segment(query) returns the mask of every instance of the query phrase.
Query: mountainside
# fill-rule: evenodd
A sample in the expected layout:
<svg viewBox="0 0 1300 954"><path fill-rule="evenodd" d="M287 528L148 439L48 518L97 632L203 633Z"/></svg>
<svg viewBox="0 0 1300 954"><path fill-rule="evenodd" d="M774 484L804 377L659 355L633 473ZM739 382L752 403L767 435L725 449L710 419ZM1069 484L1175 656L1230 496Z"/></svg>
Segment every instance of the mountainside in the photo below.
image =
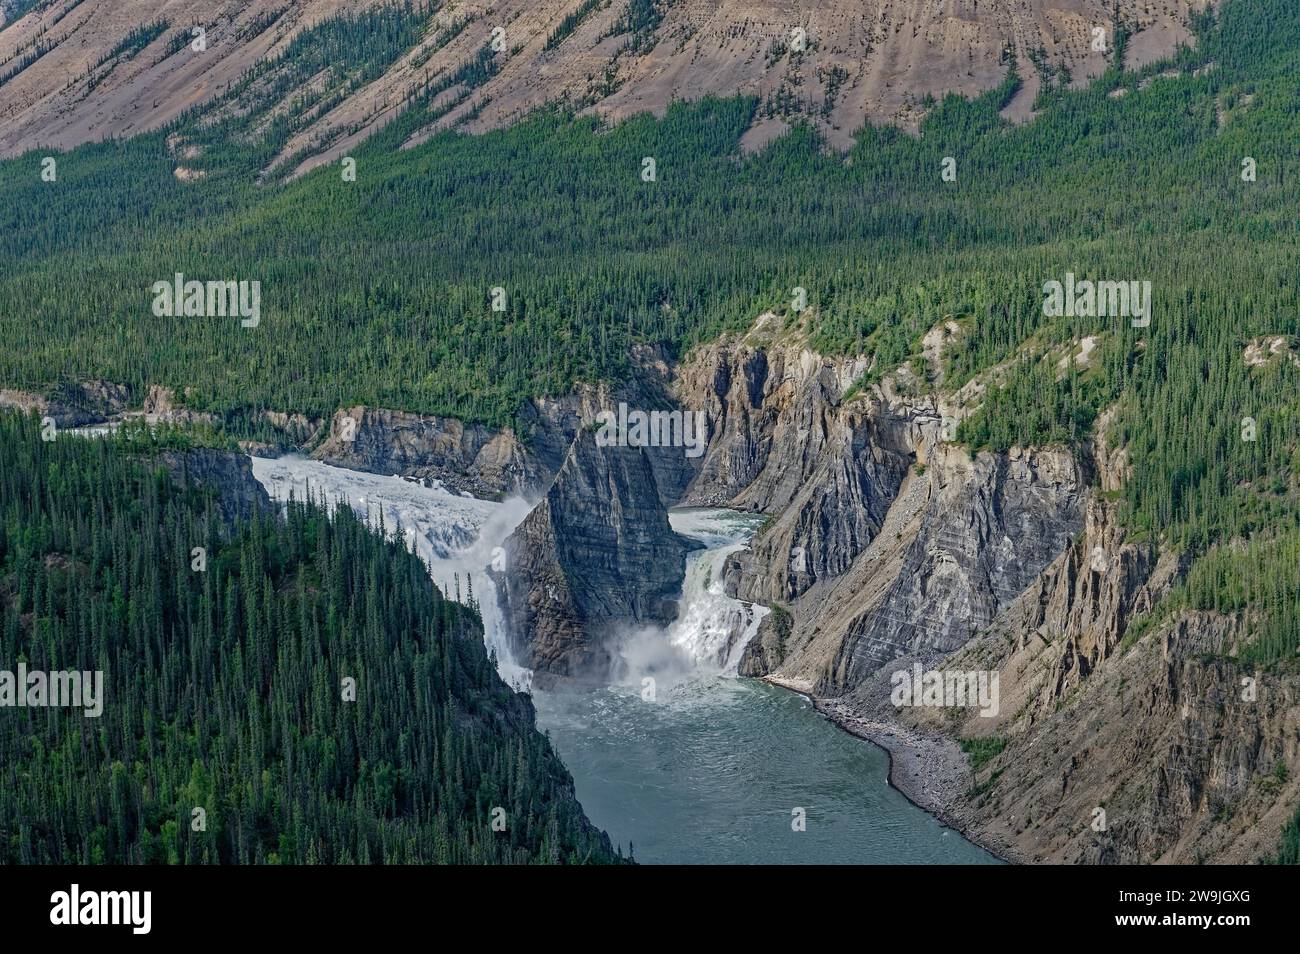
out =
<svg viewBox="0 0 1300 954"><path fill-rule="evenodd" d="M1234 611L1199 609L1204 596L1188 597L1188 551L1134 540L1117 522L1114 498L1129 478L1124 454L1114 446L1113 414L1102 417L1095 442L1078 446L972 452L943 439L943 422L970 416L972 387L919 397L909 367L898 368L865 393L847 395L827 386L847 364L812 353L798 335L776 333L769 315L747 339L701 349L681 370L686 404L715 402L717 390L691 390L690 381L716 381L716 362L778 369L779 378L757 392L731 388L752 429L718 429L701 474L717 460L734 461L736 447L770 445L765 435L799 429L798 455L773 455L744 477L726 482L732 506L745 504L768 472L847 470L851 480L814 482L821 511L869 516L853 484L870 485L885 515L860 542L846 543L843 519L812 519L799 499L763 506L773 519L749 552L735 555L727 584L735 595L781 606L747 650L742 670L812 694L832 717L909 759L914 754L903 727L912 727L933 745L991 752L946 787L933 784L943 760L918 763L927 781L902 780L908 793L1010 858L1090 863L1251 862L1271 858L1300 800L1300 783L1291 772L1300 757L1300 678L1293 644L1278 658L1249 603ZM973 706L897 706L892 676L915 666L967 679L969 673L997 673L999 695L992 715ZM845 463L838 443L809 440L809 431L857 433L862 451ZM902 481L879 482L875 468L902 452L909 472Z"/></svg>
<svg viewBox="0 0 1300 954"><path fill-rule="evenodd" d="M704 473L718 456L731 462L738 447L770 447L749 474L739 473L726 482L727 504L777 515L747 555L740 555L739 598L800 606L789 646L799 651L810 689L833 696L897 656L950 653L987 625L1061 551L1080 528L1084 476L1069 455L1055 449L1013 450L1008 455L970 454L941 440L942 406L932 398L898 395L892 380L845 403L855 359L827 360L797 339L765 345L740 341L698 351L682 373L686 382L719 379L718 365L770 369L765 381L740 386L742 413L757 395L759 427L773 437L758 439L749 427L723 433L711 444ZM778 479L788 492L771 494L765 488ZM723 421L738 416L735 407L717 411ZM717 399L686 392L688 402ZM735 400L735 385L723 401ZM775 325L774 315L759 324Z"/></svg>
<svg viewBox="0 0 1300 954"><path fill-rule="evenodd" d="M1195 306L1233 315L1249 337L1279 334L1270 316L1287 313L1285 224L1294 204L1281 144L1294 134L1293 19L1282 0L1226 4L1221 24L1204 24L1195 50L1132 74L1111 69L1085 90L1044 89L1036 122L1010 127L998 111L1025 83L1017 74L975 101L946 98L927 114L920 139L866 127L847 156L829 155L808 131L798 128L756 155L743 157L743 140L761 105L751 98L673 106L663 120L632 119L610 130L549 113L484 136L442 135L414 149L399 148L438 111L429 101L413 101L401 118L357 148L355 182L333 167L282 185L257 178L289 131L266 112L185 120L172 129L62 154L51 182L40 154L0 164L0 243L8 267L0 278L0 322L13 346L0 353L0 385L35 393L102 379L124 386L137 407L156 386L250 438L275 443L267 412L329 421L340 408L362 405L503 427L529 439L529 402L562 398L578 382L624 379L635 347L656 346L668 355L748 324L802 288L819 319L814 341L825 354L860 353L893 365L920 349L920 337L948 316L983 318L959 369L964 375L999 360L1036 331L1083 338L1099 327L1043 316L1040 285L1071 270L1146 276L1164 312L1184 324ZM261 283L259 326L233 329L213 316L157 321L149 289L176 275ZM264 92L298 88L325 58L366 72L401 40L400 20L327 28L330 41L312 60L309 47L247 83ZM1256 251L1222 268L1220 250L1240 241ZM1259 167L1251 183L1240 178L1244 156ZM657 162L654 181L641 179L646 157ZM947 158L957 164L955 182L940 178ZM1263 296L1245 310L1238 288ZM1034 425L1036 415L1010 415L1018 425ZM1165 336L1179 326L1166 320L1153 333ZM316 93L295 102L309 113ZM550 454L557 467L568 442Z"/></svg>
<svg viewBox="0 0 1300 954"><path fill-rule="evenodd" d="M1033 0L1023 3L965 0L925 3L914 0L827 0L798 4L772 0L499 0L495 2L433 2L429 0L276 0L159 0L122 4L109 0L43 0L7 4L13 21L0 33L0 156L43 146L60 148L157 129L191 110L221 114L258 104L289 125L272 161L297 172L342 155L398 116L414 96L427 95L437 103L436 113L406 140L414 144L446 126L481 131L502 126L551 103L617 120L646 110L661 115L672 100L750 94L761 102L745 146L757 148L797 120L812 121L838 148L848 148L863 122L896 122L915 128L932 98L951 92L974 95L999 86L1013 60L1028 79L1024 92L1008 105L1008 115L1026 119L1043 83L1082 84L1100 75L1119 50L1125 66L1138 67L1162 58L1190 39L1189 20L1208 0L1119 0ZM293 83L280 82L296 69L270 66L277 57L311 56L333 42L330 21L363 23L383 34L382 42L347 48L350 66L323 57ZM195 26L205 29L203 50L191 49Z"/></svg>

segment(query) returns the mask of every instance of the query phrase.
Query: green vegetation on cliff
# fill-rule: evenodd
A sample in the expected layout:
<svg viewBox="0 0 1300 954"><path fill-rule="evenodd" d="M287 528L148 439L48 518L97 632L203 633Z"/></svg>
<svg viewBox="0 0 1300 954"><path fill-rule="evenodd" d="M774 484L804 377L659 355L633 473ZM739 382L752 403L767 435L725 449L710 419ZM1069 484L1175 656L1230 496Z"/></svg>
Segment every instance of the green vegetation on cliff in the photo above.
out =
<svg viewBox="0 0 1300 954"><path fill-rule="evenodd" d="M574 799L571 778L533 722L532 705L501 682L485 650L476 612L442 597L404 541L369 528L347 507L304 501L233 524L220 518L211 493L162 470L145 433L127 439L42 441L36 420L0 414L0 671L103 671L102 716L89 719L78 709L0 707L0 863L602 863L620 860ZM355 679L355 701L344 700L344 679ZM196 571L194 547L206 548L206 566ZM493 811L499 808L505 830L494 830Z"/></svg>
<svg viewBox="0 0 1300 954"><path fill-rule="evenodd" d="M1273 860L1275 864L1300 865L1300 807L1296 812L1283 831L1282 841L1277 854Z"/></svg>

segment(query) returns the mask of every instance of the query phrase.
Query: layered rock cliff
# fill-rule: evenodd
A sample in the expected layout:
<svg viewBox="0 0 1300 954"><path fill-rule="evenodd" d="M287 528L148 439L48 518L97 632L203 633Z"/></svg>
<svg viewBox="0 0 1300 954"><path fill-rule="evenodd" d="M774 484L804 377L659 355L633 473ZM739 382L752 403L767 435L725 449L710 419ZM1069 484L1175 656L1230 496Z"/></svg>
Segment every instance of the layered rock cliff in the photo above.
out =
<svg viewBox="0 0 1300 954"><path fill-rule="evenodd" d="M700 349L681 370L679 388L686 404L707 409L713 435L698 477L685 496L688 502L712 502L769 513L773 518L747 551L733 558L732 593L742 599L788 604L792 617L781 677L824 695L844 693L871 672L900 655L950 653L991 622L1065 547L1082 526L1085 476L1071 456L1061 450L1016 450L1008 455L976 455L942 440L943 413L934 397L907 394L897 378L886 378L853 394L849 391L868 369L864 359L827 359L811 351L793 329L782 331L777 317L767 314L750 334Z"/></svg>
<svg viewBox="0 0 1300 954"><path fill-rule="evenodd" d="M603 682L612 674L619 636L636 626L665 625L675 619L689 544L671 531L648 455L638 447L598 447L592 431L580 432L558 474L542 499L505 543L503 567L496 574L499 593L518 661L537 672L541 681L558 677L579 682Z"/></svg>
<svg viewBox="0 0 1300 954"><path fill-rule="evenodd" d="M536 493L547 476L536 456L527 453L511 429L498 430L479 425L467 425L455 419L421 415L388 409L357 406L336 410L326 439L312 452L314 457L335 466L383 474L397 474L438 480L452 489L484 497Z"/></svg>
<svg viewBox="0 0 1300 954"><path fill-rule="evenodd" d="M791 331L775 332L761 320L756 333L700 349L680 371L684 400L708 407L715 424L708 453L687 498L763 510L772 518L749 552L735 555L726 578L733 594L777 605L745 652L740 669L810 693L833 719L891 748L913 777L896 779L919 801L1010 858L1090 863L1254 861L1271 852L1300 795L1294 769L1300 756L1300 679L1286 669L1255 672L1234 659L1248 621L1202 613L1162 614L1159 607L1187 572L1188 556L1128 538L1109 499L1128 477L1126 450L1108 445L1109 414L1102 416L1095 440L1078 449L1028 448L975 455L943 440L946 427L977 403L987 382L975 381L958 394L919 395L904 368L848 392L860 364L813 355ZM998 699L991 709L894 705L891 675L914 665L952 675L997 675ZM962 768L958 738L982 753L978 773ZM809 519L809 514L845 514L841 519Z"/></svg>
<svg viewBox="0 0 1300 954"><path fill-rule="evenodd" d="M50 418L58 428L69 428L104 423L122 412L129 402L130 396L127 387L104 381L91 381L78 384L62 383L47 394L13 389L0 389L0 408L6 408Z"/></svg>
<svg viewBox="0 0 1300 954"><path fill-rule="evenodd" d="M1048 449L974 456L941 440L943 415L937 402L890 378L852 392L869 367L862 358L828 359L809 349L799 332L771 314L762 316L753 331L702 347L678 368L642 369L634 396L644 402L674 400L683 411L703 413L709 435L704 455L694 467L678 448L604 449L580 439L540 505L511 539L505 590L522 655L544 670L569 676L607 668L606 634L592 635L602 615L620 624L671 619L611 602L593 586L578 594L590 567L611 567L608 547L638 546L638 531L619 526L620 515L633 515L632 526L666 529L666 515L646 509L644 495L654 493L662 504L721 505L769 514L770 519L749 550L734 554L724 573L730 593L743 600L781 606L741 662L745 672L768 672L822 695L841 695L895 657L951 653L996 618L1066 547L1082 526L1084 475L1069 453ZM660 539L598 580L666 597L681 584L679 559L672 580L647 575L644 560L673 547Z"/></svg>
<svg viewBox="0 0 1300 954"><path fill-rule="evenodd" d="M631 375L620 384L579 384L568 394L522 401L516 413L517 427L493 428L449 418L364 406L338 408L331 419L327 432L311 453L314 457L332 465L370 472L437 480L454 490L485 498L519 495L533 500L546 491L565 462L576 437L602 414L623 404L641 410L671 409L676 406L670 387L674 372L660 349L641 345L634 347ZM655 486L665 506L676 502L694 477L696 462L682 454L680 448L645 447L646 458L655 476Z"/></svg>
<svg viewBox="0 0 1300 954"><path fill-rule="evenodd" d="M842 397L867 368L863 360L828 360L799 345L770 347L779 323L774 315L763 315L753 333L702 348L682 367L676 389L687 407L705 412L711 439L698 474L683 497L688 505L720 505L772 514L773 521L755 542L753 555L738 555L744 566L734 594L743 599L770 602L791 599L821 579L840 575L875 537L907 471L913 452L909 418L894 417L859 402L845 407Z"/></svg>
<svg viewBox="0 0 1300 954"><path fill-rule="evenodd" d="M1271 853L1300 795L1292 770L1300 753L1300 678L1285 668L1258 670L1235 659L1248 619L1198 612L1160 613L1160 601L1176 587L1188 567L1185 555L1128 539L1107 499L1091 491L1083 533L983 632L935 666L945 673L996 672L1000 693L998 713L988 718L968 710L891 706L884 678L860 685L842 701L854 711L953 738L981 740L991 753L950 808L951 819L1011 858L1081 863L1222 862L1251 863ZM1101 466L1103 486L1116 480L1117 470Z"/></svg>
<svg viewBox="0 0 1300 954"><path fill-rule="evenodd" d="M221 520L228 526L239 520L249 520L257 511L268 515L272 510L273 504L267 492L254 476L249 458L242 453L209 448L195 448L184 451L166 451L157 456L156 461L170 473L173 484L195 488L210 496Z"/></svg>

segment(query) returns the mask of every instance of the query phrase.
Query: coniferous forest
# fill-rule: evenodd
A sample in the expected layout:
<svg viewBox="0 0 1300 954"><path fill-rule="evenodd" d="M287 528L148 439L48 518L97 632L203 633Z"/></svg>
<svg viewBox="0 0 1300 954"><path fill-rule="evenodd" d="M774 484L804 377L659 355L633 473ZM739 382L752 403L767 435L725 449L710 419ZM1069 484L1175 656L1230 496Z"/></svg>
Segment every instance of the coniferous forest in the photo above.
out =
<svg viewBox="0 0 1300 954"><path fill-rule="evenodd" d="M421 560L343 505L295 501L285 511L223 517L215 489L178 478L164 463L163 448L144 429L112 439L42 441L37 419L0 414L0 659L38 671L103 671L103 714L96 719L75 708L9 708L0 722L0 863L599 863L619 861L606 836L590 826L574 797L571 778L533 722L531 704L502 683L485 649L477 613L440 595ZM194 548L206 551L199 570Z"/></svg>

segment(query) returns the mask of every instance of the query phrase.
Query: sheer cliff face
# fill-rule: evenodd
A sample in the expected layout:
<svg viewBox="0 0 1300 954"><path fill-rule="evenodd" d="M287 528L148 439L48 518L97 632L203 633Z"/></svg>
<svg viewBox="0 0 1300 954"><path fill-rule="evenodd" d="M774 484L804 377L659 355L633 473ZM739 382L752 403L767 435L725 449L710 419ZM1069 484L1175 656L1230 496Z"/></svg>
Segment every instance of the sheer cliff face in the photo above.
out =
<svg viewBox="0 0 1300 954"><path fill-rule="evenodd" d="M328 436L313 455L332 465L371 472L436 479L455 490L469 492L481 497L537 493L548 478L545 461L526 450L511 430L464 424L454 419L360 406L337 410L332 420Z"/></svg>
<svg viewBox="0 0 1300 954"><path fill-rule="evenodd" d="M452 83L443 93L449 110L437 125L479 131L504 126L545 105L560 103L617 120L642 112L662 113L672 100L743 94L759 98L759 115L744 144L756 148L797 120L811 121L840 149L865 121L917 124L926 95L973 95L1000 85L1014 57L1027 82L1006 110L1009 117L1026 118L1042 82L1036 68L1066 69L1075 84L1100 75L1113 57L1113 39L1097 51L1093 31L1101 28L1112 39L1117 20L1131 29L1125 62L1135 66L1170 54L1189 37L1187 21L1207 0L1029 0L1016 4L967 0L937 4L908 0L818 0L797 4L776 0L662 0L651 4L614 0L594 7L582 0L502 0L427 5L429 20L411 49L400 52L366 83L341 85L337 102L302 119L278 159L306 154L297 171L335 159L398 116L407 97L452 77L504 31L491 74L480 84ZM0 30L0 76L16 71L0 88L0 155L13 155L38 146L61 147L158 129L190 109L210 110L250 67L271 60L325 19L382 7L388 0L159 0L153 3L121 3L116 0L49 0ZM207 50L192 54L185 41L195 23L207 29ZM162 23L166 28L142 49L133 50L132 33ZM424 128L410 140L417 143L434 130ZM573 14L572 29L557 26Z"/></svg>
<svg viewBox="0 0 1300 954"><path fill-rule="evenodd" d="M905 398L888 382L846 401L845 392L866 369L862 359L826 359L789 340L765 343L762 333L700 350L682 370L680 386L685 402L705 406L716 425L704 464L686 498L769 512L773 520L748 551L733 559L733 591L741 599L788 604L794 621L786 642L788 657L776 673L821 694L842 694L879 667L902 655L950 653L985 626L1064 550L1082 525L1083 476L1071 456L1059 450L1015 451L1005 456L970 454L941 440L941 416L933 399Z"/></svg>
<svg viewBox="0 0 1300 954"><path fill-rule="evenodd" d="M1156 625L1139 638L1124 640L1131 620L1154 605L1182 577L1186 561L1149 545L1127 542L1108 504L1092 501L1083 535L981 636L942 663L945 670L997 670L1002 696L998 718L986 719L964 713L904 710L903 719L963 736L1002 738L1007 747L978 772L960 816L985 840L1016 858L1083 863L1252 863L1272 852L1300 794L1293 772L1277 772L1300 756L1300 678L1282 671L1258 671L1231 658L1244 621L1212 613L1182 612ZM859 690L858 704L884 712L880 693Z"/></svg>
<svg viewBox="0 0 1300 954"><path fill-rule="evenodd" d="M983 628L1066 547L1080 525L1079 498L1083 483L1071 456L1061 451L1013 451L1008 457L982 454L971 460L961 448L935 452L927 469L909 488L903 506L910 508L898 530L862 556L844 576L804 601L809 649L817 660L830 659L816 674L816 691L833 696L853 687L865 675L902 656L942 656L958 648ZM826 640L815 637L818 631L840 634L833 658Z"/></svg>
<svg viewBox="0 0 1300 954"><path fill-rule="evenodd" d="M773 346L780 328L774 315L763 315L752 334L700 349L681 370L680 391L685 402L704 409L711 423L709 448L698 477L687 494L687 502L757 510L769 514L773 521L754 539L751 552L734 558L735 596L766 602L786 601L806 589L817 579L840 572L875 537L909 466L909 449L897 441L888 425L869 431L877 418L841 413L842 397L867 364L860 361L829 361L799 346Z"/></svg>
<svg viewBox="0 0 1300 954"><path fill-rule="evenodd" d="M438 480L453 490L484 498L519 495L533 500L545 493L569 456L574 439L602 413L623 404L640 410L669 409L676 405L669 388L673 372L658 350L645 345L633 349L633 374L622 384L577 385L570 394L524 401L517 411L518 430L463 423L456 419L367 406L342 407L334 413L326 433L311 455L327 464L364 471ZM676 503L693 480L698 461L673 448L647 448L647 459L654 474L654 485L664 506ZM5 403L7 393L0 390L0 407Z"/></svg>
<svg viewBox="0 0 1300 954"><path fill-rule="evenodd" d="M504 610L520 663L545 676L599 682L609 678L620 634L636 626L669 624L676 616L688 544L671 531L647 451L634 447L598 447L593 432L586 430L579 435L542 501L533 509L504 545L504 570L498 580Z"/></svg>
<svg viewBox="0 0 1300 954"><path fill-rule="evenodd" d="M795 597L818 580L842 574L877 533L908 469L911 452L907 425L879 413L879 407L863 402L843 407L843 394L866 369L864 360L829 361L802 347L770 348L743 341L728 341L702 350L681 369L677 392L688 406L704 412L710 425L710 442L698 475L687 491L683 502L694 505L721 505L771 514L774 523L755 541L752 564L766 568L766 573L744 575L738 593L744 599L775 603ZM773 316L763 316L759 328L775 321Z"/></svg>
<svg viewBox="0 0 1300 954"><path fill-rule="evenodd" d="M266 491L254 476L249 458L241 453L205 448L195 448L185 451L165 451L157 457L157 463L168 471L173 482L178 486L188 486L210 494L218 514L225 526L232 526L239 520L249 520L255 513L270 514L275 507Z"/></svg>
<svg viewBox="0 0 1300 954"><path fill-rule="evenodd" d="M1300 676L1254 671L1231 659L1244 620L1187 612L1133 634L1129 627L1182 581L1187 557L1128 539L1104 493L1118 489L1129 475L1126 453L1106 443L1108 415L1101 419L1096 440L1076 456L1061 448L1014 449L1006 455L975 454L942 441L942 413L960 415L953 398L910 396L905 373L886 377L878 385L845 401L846 383L862 371L859 361L816 357L787 335L753 333L701 349L679 370L682 401L707 408L714 423L708 454L686 499L761 509L773 519L746 553L737 554L728 568L727 587L738 597L779 605L747 649L740 669L838 700L859 715L956 737L996 738L1006 747L975 775L953 813L984 841L1012 858L1091 863L1254 861L1274 850L1300 792L1293 768L1300 757ZM996 714L890 704L890 673L916 664L949 672L996 672L1001 693Z"/></svg>

